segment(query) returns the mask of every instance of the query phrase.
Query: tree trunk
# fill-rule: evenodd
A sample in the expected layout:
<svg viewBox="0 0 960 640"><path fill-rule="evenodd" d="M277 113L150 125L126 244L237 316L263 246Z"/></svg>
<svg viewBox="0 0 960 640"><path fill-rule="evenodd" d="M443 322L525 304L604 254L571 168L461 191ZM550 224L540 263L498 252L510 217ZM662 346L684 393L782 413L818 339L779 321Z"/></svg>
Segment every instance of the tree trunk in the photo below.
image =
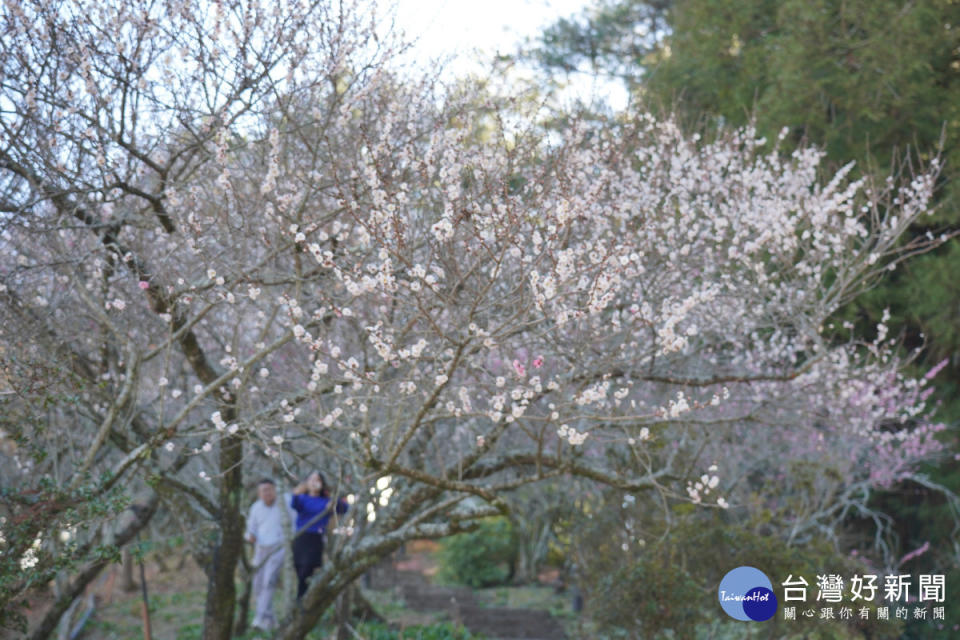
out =
<svg viewBox="0 0 960 640"><path fill-rule="evenodd" d="M335 602L337 593L332 590L325 590L311 602L309 609L294 609L292 620L282 629L277 637L283 640L303 640L314 627L326 610Z"/></svg>
<svg viewBox="0 0 960 640"><path fill-rule="evenodd" d="M351 595L352 587L348 587L342 590L337 600L336 607L336 619L337 625L336 640L352 640L352 635L350 628L351 619L352 601Z"/></svg>
<svg viewBox="0 0 960 640"><path fill-rule="evenodd" d="M57 640L69 640L69 637L73 615L79 603L79 599L75 598L61 617L56 632ZM65 589L67 588L68 580L66 576L63 572L59 572L56 578L55 587L55 594L57 598L63 597Z"/></svg>
<svg viewBox="0 0 960 640"><path fill-rule="evenodd" d="M219 469L221 478L219 496L219 539L215 544L208 570L208 587L204 618L203 640L231 640L236 600L235 572L240 556L243 552L243 519L241 513L243 439L237 435L227 435L220 443Z"/></svg>
<svg viewBox="0 0 960 640"><path fill-rule="evenodd" d="M364 572L397 549L403 540L395 539L384 539L362 551L340 557L336 563L332 559L329 565L325 564L319 575L314 574L315 583L311 586L301 600L301 606L295 609L285 625L274 636L276 640L303 640L315 626L325 611L336 602L337 597L361 576Z"/></svg>
<svg viewBox="0 0 960 640"><path fill-rule="evenodd" d="M129 548L125 546L121 552L121 562L122 566L121 579L121 589L126 592L132 592L136 590L137 586L134 579L134 563Z"/></svg>
<svg viewBox="0 0 960 640"><path fill-rule="evenodd" d="M254 568L244 559L242 564L244 568L243 573L244 577L243 584L243 590L240 597L236 625L235 634L242 637L247 631L250 603L252 592L252 583L254 575Z"/></svg>
<svg viewBox="0 0 960 640"><path fill-rule="evenodd" d="M296 604L297 579L291 546L295 522L292 518L289 505L291 494L288 490L284 490L281 494L284 506L281 517L285 534L284 541L285 547L283 565L281 572L280 588L281 594L279 611L283 612L283 617L286 618ZM282 472L278 467L275 475L281 476ZM286 481L283 486L286 487Z"/></svg>
<svg viewBox="0 0 960 640"><path fill-rule="evenodd" d="M513 584L537 583L539 571L548 551L551 533L551 527L549 522L542 523L536 530L532 527L524 530L513 520L515 531L524 531L517 545L516 556L516 570L513 579Z"/></svg>

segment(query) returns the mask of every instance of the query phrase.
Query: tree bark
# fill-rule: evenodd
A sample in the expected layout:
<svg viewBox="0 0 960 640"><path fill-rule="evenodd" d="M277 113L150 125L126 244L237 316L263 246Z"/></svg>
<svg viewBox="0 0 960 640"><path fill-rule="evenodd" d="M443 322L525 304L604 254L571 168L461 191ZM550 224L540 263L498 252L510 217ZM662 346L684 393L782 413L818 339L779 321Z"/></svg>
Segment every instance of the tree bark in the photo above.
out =
<svg viewBox="0 0 960 640"><path fill-rule="evenodd" d="M336 607L336 619L337 623L336 640L351 640L352 635L350 630L352 603L352 588L348 587L342 590L337 600Z"/></svg>
<svg viewBox="0 0 960 640"><path fill-rule="evenodd" d="M240 557L243 552L243 519L241 514L243 439L237 434L225 436L220 445L219 467L221 478L219 496L219 539L213 552L208 570L208 587L204 619L203 640L231 640L236 600L235 572ZM227 420L233 419L233 415L223 416Z"/></svg>
<svg viewBox="0 0 960 640"><path fill-rule="evenodd" d="M239 605L236 622L235 634L242 637L247 631L250 603L252 592L252 583L254 575L254 570L244 558L241 558L244 569L242 573L244 577L243 582L243 589L239 601Z"/></svg>
<svg viewBox="0 0 960 640"><path fill-rule="evenodd" d="M325 611L336 602L338 596L355 580L382 557L395 549L396 545L391 542L386 548L368 551L338 566L332 566L322 572L317 585L309 589L302 599L302 608L296 609L291 620L281 629L276 638L283 640L303 640L314 627Z"/></svg>
<svg viewBox="0 0 960 640"><path fill-rule="evenodd" d="M121 577L121 589L126 592L131 592L135 591L137 586L134 579L133 562L129 548L124 547L121 552L121 564L122 568Z"/></svg>

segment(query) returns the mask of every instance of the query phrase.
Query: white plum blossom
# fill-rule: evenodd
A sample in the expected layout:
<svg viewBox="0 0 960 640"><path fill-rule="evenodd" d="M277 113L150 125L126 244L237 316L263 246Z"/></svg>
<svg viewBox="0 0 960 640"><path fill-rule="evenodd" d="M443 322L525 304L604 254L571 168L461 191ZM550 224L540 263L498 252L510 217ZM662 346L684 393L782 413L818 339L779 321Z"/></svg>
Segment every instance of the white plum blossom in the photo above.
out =
<svg viewBox="0 0 960 640"><path fill-rule="evenodd" d="M503 493L564 473L627 490L647 506L686 500L751 516L784 495L804 495L806 507L781 514L772 525L799 543L824 534L874 490L907 479L941 451L928 380L912 377L884 318L875 341L838 339L832 316L901 259L941 244L940 235L903 239L905 229L928 210L937 170L890 182L827 175L821 150L760 147L754 129L720 130L708 140L687 135L676 121L644 114L598 121L566 114L562 129L545 129L541 102L502 97L470 79L448 89L390 66L400 44L372 30L379 16L363 13L366 3L300 3L294 13L255 0L238 9L213 3L84 3L66 0L55 7L13 1L4 4L0 95L7 134L1 147L5 224L0 242L0 355L31 373L3 372L5 418L29 431L29 448L50 453L27 469L25 453L0 449L0 485L25 486L30 477L76 477L98 499L121 487L134 487L158 505L185 504L192 545L205 536L224 541L209 589L231 584L242 550L242 511L233 500L265 473L329 469L331 483L363 504L337 524L356 533L337 542L338 564L364 567L414 536L444 536L476 519L501 512ZM337 572L323 572L297 620L310 629L341 588ZM223 637L234 597L212 593L203 637ZM396 477L388 504L367 497L380 478ZM107 518L97 515L77 534L92 544ZM792 471L812 466L822 472L810 479Z"/></svg>

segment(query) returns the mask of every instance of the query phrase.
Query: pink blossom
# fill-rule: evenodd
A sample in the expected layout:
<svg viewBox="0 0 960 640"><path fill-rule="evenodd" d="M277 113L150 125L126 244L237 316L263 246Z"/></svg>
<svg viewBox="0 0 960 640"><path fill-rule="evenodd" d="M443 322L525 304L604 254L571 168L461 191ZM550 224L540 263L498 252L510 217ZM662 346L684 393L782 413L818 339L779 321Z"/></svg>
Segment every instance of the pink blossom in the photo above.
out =
<svg viewBox="0 0 960 640"><path fill-rule="evenodd" d="M540 368L543 364L544 361L542 356L539 356L534 359L532 364L534 368Z"/></svg>
<svg viewBox="0 0 960 640"><path fill-rule="evenodd" d="M924 377L927 381L933 378L949 363L949 358L945 358L942 360L927 372Z"/></svg>
<svg viewBox="0 0 960 640"><path fill-rule="evenodd" d="M523 364L518 360L514 359L512 364L516 372L519 377L523 377L525 374L525 368Z"/></svg>
<svg viewBox="0 0 960 640"><path fill-rule="evenodd" d="M149 283L146 281L141 281L137 284L141 290L145 290L149 288Z"/></svg>
<svg viewBox="0 0 960 640"><path fill-rule="evenodd" d="M929 550L930 544L927 540L922 546L910 552L903 557L898 564L898 566L902 565L908 561L923 554Z"/></svg>

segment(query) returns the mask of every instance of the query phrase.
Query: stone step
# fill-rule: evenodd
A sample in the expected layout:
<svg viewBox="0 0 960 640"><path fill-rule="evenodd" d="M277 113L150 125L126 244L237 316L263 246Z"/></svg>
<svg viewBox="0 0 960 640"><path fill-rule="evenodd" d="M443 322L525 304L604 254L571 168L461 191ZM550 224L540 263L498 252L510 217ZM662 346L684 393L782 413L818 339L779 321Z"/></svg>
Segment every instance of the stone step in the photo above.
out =
<svg viewBox="0 0 960 640"><path fill-rule="evenodd" d="M458 604L452 612L453 619L466 627L473 633L482 633L492 638L536 640L565 640L566 636L561 624L546 611L530 609L502 608L485 608L469 604Z"/></svg>
<svg viewBox="0 0 960 640"><path fill-rule="evenodd" d="M485 608L477 605L472 590L466 587L440 586L430 584L428 578L420 572L396 568L391 564L384 563L369 569L367 581L368 588L383 590L397 588L400 596L409 609L425 612L445 612L449 618L465 626L473 633L481 633L493 640L565 640L566 636L561 624L546 611L531 609L507 608Z"/></svg>
<svg viewBox="0 0 960 640"><path fill-rule="evenodd" d="M422 585L427 584L427 579L422 573L414 571L398 570L391 566L375 566L368 571L365 578L364 587L376 590L383 590L392 588L397 586L416 585Z"/></svg>
<svg viewBox="0 0 960 640"><path fill-rule="evenodd" d="M409 608L421 611L446 611L458 604L474 604L475 600L471 590L463 587L442 587L425 584L408 584L401 586L400 594L404 601Z"/></svg>

